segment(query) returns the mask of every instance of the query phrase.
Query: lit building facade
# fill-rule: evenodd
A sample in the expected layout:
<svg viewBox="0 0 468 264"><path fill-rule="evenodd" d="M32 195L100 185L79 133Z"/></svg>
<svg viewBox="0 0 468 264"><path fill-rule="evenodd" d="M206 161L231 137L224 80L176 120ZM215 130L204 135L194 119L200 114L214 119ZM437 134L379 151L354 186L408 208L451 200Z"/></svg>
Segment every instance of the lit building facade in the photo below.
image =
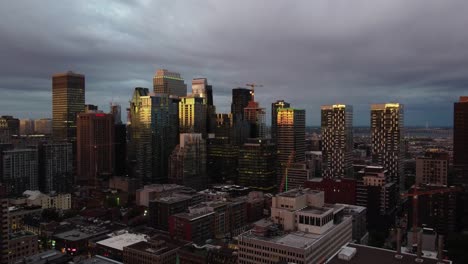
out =
<svg viewBox="0 0 468 264"><path fill-rule="evenodd" d="M388 181L395 182L398 187L402 190L405 182L404 175L404 165L403 161L404 157L404 134L403 130L404 124L404 114L403 105L396 103L388 103L386 104L373 104L371 107L371 127L372 149L372 158L374 163L383 166L385 170L387 170Z"/></svg>
<svg viewBox="0 0 468 264"><path fill-rule="evenodd" d="M100 112L93 113L82 113L78 114L77 121L77 176L76 183L84 185L97 187L100 180L107 178L113 175L114 165L114 122L112 114L98 113Z"/></svg>
<svg viewBox="0 0 468 264"><path fill-rule="evenodd" d="M136 176L141 180L142 184L157 183L163 183L167 182L168 170L168 160L171 153L178 143L179 128L178 109L179 99L171 97L166 94L150 94L148 89L139 87L135 89L131 103L130 112L131 127L130 154L130 158L135 164Z"/></svg>
<svg viewBox="0 0 468 264"><path fill-rule="evenodd" d="M34 121L34 126L36 135L37 134L43 134L48 135L52 134L52 120L47 118L43 118L45 119L38 119Z"/></svg>
<svg viewBox="0 0 468 264"><path fill-rule="evenodd" d="M285 174L286 167L289 160L293 163L304 162L306 149L305 142L305 110L289 108L279 108L277 112L277 142L276 146L277 150L278 166L277 176L279 182Z"/></svg>
<svg viewBox="0 0 468 264"><path fill-rule="evenodd" d="M171 72L165 69L158 69L153 79L153 89L154 93L159 94L164 94L171 95L179 97L183 97L187 95L187 87L183 79L180 74L175 72Z"/></svg>
<svg viewBox="0 0 468 264"><path fill-rule="evenodd" d="M353 140L353 108L349 105L335 104L337 105L326 105L321 107L321 125L323 144L323 164L323 172L322 174L324 178L335 178L350 177L353 175L352 162Z"/></svg>
<svg viewBox="0 0 468 264"><path fill-rule="evenodd" d="M76 136L76 118L78 113L84 112L85 108L85 76L81 74L77 74L70 71L62 74L56 74L52 76L52 113L53 111L52 122L53 135L55 139L75 140Z"/></svg>
<svg viewBox="0 0 468 264"><path fill-rule="evenodd" d="M288 103L283 100L279 100L273 103L272 102L271 111L271 138L273 143L277 143L277 120L278 110L282 108L288 108L290 107L290 103Z"/></svg>
<svg viewBox="0 0 468 264"><path fill-rule="evenodd" d="M266 138L266 115L265 108L261 108L258 102L255 102L254 97L254 92L252 89L251 94L251 99L248 103L244 110L244 119L249 123L250 129L249 138Z"/></svg>
<svg viewBox="0 0 468 264"><path fill-rule="evenodd" d="M179 107L179 123L180 133L201 133L205 139L207 135L207 109L206 98L198 97L190 96L192 97L184 97L180 98Z"/></svg>

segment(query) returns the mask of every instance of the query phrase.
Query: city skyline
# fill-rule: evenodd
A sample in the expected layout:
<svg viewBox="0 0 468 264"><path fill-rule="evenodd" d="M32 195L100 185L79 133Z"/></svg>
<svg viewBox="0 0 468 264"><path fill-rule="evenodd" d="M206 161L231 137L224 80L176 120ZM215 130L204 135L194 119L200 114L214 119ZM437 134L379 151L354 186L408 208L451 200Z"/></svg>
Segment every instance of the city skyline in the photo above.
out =
<svg viewBox="0 0 468 264"><path fill-rule="evenodd" d="M354 105L355 126L370 126L370 104L396 101L405 105L405 117L407 126L452 126L453 103L466 91L468 54L463 49L468 42L464 27L468 19L464 14L468 3L439 3L435 1L419 1L409 4L403 1L393 1L382 5L368 1L348 3L309 2L285 3L257 2L240 5L216 2L197 3L193 2L155 4L141 1L67 5L67 22L61 19L63 4L43 5L33 2L4 4L0 10L3 20L0 30L6 41L0 44L0 50L5 57L0 64L0 90L2 94L0 112L20 118L51 118L51 74L70 70L86 75L86 103L99 105L100 109L107 110L110 100L126 106L135 87L152 87L152 79L157 69L164 68L181 73L188 84L192 78L206 77L213 86L214 102L218 113L229 113L231 89L252 82L264 84L255 92L260 105L268 106L280 98L307 112L306 125L319 126L321 105L340 103ZM286 7L292 11L293 16L281 11ZM272 12L259 12L267 5ZM278 31L285 37L277 38ZM195 17L188 14L204 14ZM22 98L18 104L18 93ZM267 124L271 117L267 113Z"/></svg>

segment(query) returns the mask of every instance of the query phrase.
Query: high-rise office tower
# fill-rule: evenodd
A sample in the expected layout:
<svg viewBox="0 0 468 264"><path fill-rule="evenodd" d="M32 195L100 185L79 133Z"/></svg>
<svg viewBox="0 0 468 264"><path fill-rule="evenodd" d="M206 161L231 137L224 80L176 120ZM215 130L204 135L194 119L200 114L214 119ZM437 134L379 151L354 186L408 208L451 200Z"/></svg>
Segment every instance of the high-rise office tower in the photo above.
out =
<svg viewBox="0 0 468 264"><path fill-rule="evenodd" d="M453 184L460 185L468 185L468 96L461 96L459 102L454 103L454 120L453 143L453 161L454 175Z"/></svg>
<svg viewBox="0 0 468 264"><path fill-rule="evenodd" d="M70 143L63 142L59 143L49 143L38 145L39 157L39 189L44 193L49 193L53 191L60 193L70 192L73 185L73 159L72 144Z"/></svg>
<svg viewBox="0 0 468 264"><path fill-rule="evenodd" d="M274 191L277 186L276 177L276 154L275 145L268 139L256 139L250 138L241 148L239 152L238 169L238 184L247 187L268 192Z"/></svg>
<svg viewBox="0 0 468 264"><path fill-rule="evenodd" d="M184 97L180 98L179 107L179 123L180 133L201 133L205 139L206 138L207 132L207 109L206 98L190 96L191 97Z"/></svg>
<svg viewBox="0 0 468 264"><path fill-rule="evenodd" d="M371 127L372 149L372 156L373 162L384 167L387 172L388 179L387 182L394 181L401 190L404 188L404 169L403 165L404 151L404 137L403 130L404 124L403 105L396 103L388 103L386 104L373 104L371 107Z"/></svg>
<svg viewBox="0 0 468 264"><path fill-rule="evenodd" d="M244 119L249 123L250 127L250 133L249 138L266 138L266 125L265 121L266 115L265 109L260 107L258 102L255 102L254 92L252 89L251 94L251 99L247 105L244 109Z"/></svg>
<svg viewBox="0 0 468 264"><path fill-rule="evenodd" d="M277 175L279 182L285 174L285 169L291 156L291 163L305 162L305 154L306 150L305 141L305 110L290 108L279 108L277 112L277 142L276 146L278 154L278 168Z"/></svg>
<svg viewBox="0 0 468 264"><path fill-rule="evenodd" d="M276 102L272 103L271 110L271 138L273 143L276 143L277 131L277 113L279 109L284 108L288 108L290 107L290 103L288 103L283 100L277 100Z"/></svg>
<svg viewBox="0 0 468 264"><path fill-rule="evenodd" d="M208 183L206 167L207 156L206 149L206 141L202 138L202 134L198 133L180 133L180 143L176 146L169 159L169 182L171 183L190 187L196 190L202 190L206 188Z"/></svg>
<svg viewBox="0 0 468 264"><path fill-rule="evenodd" d="M215 124L213 132L217 138L224 138L231 139L233 131L233 118L232 114L220 113L219 113L215 115Z"/></svg>
<svg viewBox="0 0 468 264"><path fill-rule="evenodd" d="M235 88L233 89L232 90L232 95L231 112L233 116L235 122L239 121L244 119L244 109L248 104L251 100L252 96L252 92L250 89L242 88Z"/></svg>
<svg viewBox="0 0 468 264"><path fill-rule="evenodd" d="M114 121L112 115L98 112L93 113L79 113L77 119L77 177L76 181L78 184L96 187L98 187L100 180L113 175L114 165Z"/></svg>
<svg viewBox="0 0 468 264"><path fill-rule="evenodd" d="M196 78L192 80L192 95L196 97L199 97L206 98L206 103L209 105L213 106L213 92L212 85L209 85L207 79L205 78Z"/></svg>
<svg viewBox="0 0 468 264"><path fill-rule="evenodd" d="M117 124L122 124L121 111L121 105L119 104L111 103L110 108L110 113L113 115L114 119L114 123Z"/></svg>
<svg viewBox="0 0 468 264"><path fill-rule="evenodd" d="M25 190L39 190L38 181L38 154L37 149L15 149L11 150L3 151L2 170L3 172L2 181L6 186L8 195L13 196L21 196Z"/></svg>
<svg viewBox="0 0 468 264"><path fill-rule="evenodd" d="M159 183L166 183L168 174L168 158L175 147L178 143L179 127L179 116L178 112L179 106L179 99L173 98L166 94L150 94L147 88L136 87L134 92L130 107L130 116L131 124L129 152L129 156L130 160L135 162L136 176L141 180L142 184Z"/></svg>
<svg viewBox="0 0 468 264"><path fill-rule="evenodd" d="M213 103L213 92L212 85L209 85L206 78L196 78L192 80L192 96L206 98L205 104L207 104L206 125L207 133L213 133L216 125L216 111L215 107Z"/></svg>
<svg viewBox="0 0 468 264"><path fill-rule="evenodd" d="M351 105L335 104L337 105L326 105L321 107L321 125L323 144L323 178L331 178L352 177L353 173L352 162L353 140L353 110Z"/></svg>
<svg viewBox="0 0 468 264"><path fill-rule="evenodd" d="M52 94L53 100L52 104L53 116L52 120L53 135L55 139L74 140L76 137L76 117L78 113L84 112L85 108L85 76L83 75L74 73L70 71L66 73L53 75L52 80Z"/></svg>
<svg viewBox="0 0 468 264"><path fill-rule="evenodd" d="M159 94L164 94L176 96L183 97L187 95L187 87L183 79L180 74L181 73L171 72L165 69L158 69L153 79L153 89L154 93Z"/></svg>

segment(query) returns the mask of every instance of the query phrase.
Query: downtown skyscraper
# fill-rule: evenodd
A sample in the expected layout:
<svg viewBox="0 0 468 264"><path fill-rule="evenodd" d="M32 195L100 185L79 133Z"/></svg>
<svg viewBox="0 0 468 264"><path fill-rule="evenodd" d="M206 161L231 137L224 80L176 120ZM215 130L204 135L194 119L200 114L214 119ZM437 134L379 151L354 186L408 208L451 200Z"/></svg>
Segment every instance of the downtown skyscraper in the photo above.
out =
<svg viewBox="0 0 468 264"><path fill-rule="evenodd" d="M323 145L323 178L333 178L352 177L353 173L352 162L353 140L353 109L351 105L338 104L333 105L325 105L321 107L321 125Z"/></svg>
<svg viewBox="0 0 468 264"><path fill-rule="evenodd" d="M113 176L114 168L114 122L113 115L98 112L78 113L77 122L77 176L76 183L87 186L98 187L99 181L104 180L109 176Z"/></svg>
<svg viewBox="0 0 468 264"><path fill-rule="evenodd" d="M277 100L276 102L272 103L271 110L271 138L273 143L276 143L277 131L277 120L278 110L282 108L288 108L290 107L290 103L288 103L283 100Z"/></svg>
<svg viewBox="0 0 468 264"><path fill-rule="evenodd" d="M454 103L454 117L453 152L453 160L454 176L453 183L459 185L468 185L468 96L461 96L459 102Z"/></svg>
<svg viewBox="0 0 468 264"><path fill-rule="evenodd" d="M60 140L76 140L76 118L78 113L84 112L85 108L85 76L81 74L77 74L70 71L68 73L56 74L52 76L52 121L53 138Z"/></svg>
<svg viewBox="0 0 468 264"><path fill-rule="evenodd" d="M201 133L205 139L207 135L207 109L206 98L192 96L180 98L179 107L179 123L180 133Z"/></svg>
<svg viewBox="0 0 468 264"><path fill-rule="evenodd" d="M251 90L251 99L247 105L244 109L244 119L249 123L250 131L249 138L266 138L266 122L265 124L266 115L265 108L261 108L258 102L255 101L254 90Z"/></svg>
<svg viewBox="0 0 468 264"><path fill-rule="evenodd" d="M136 87L130 105L130 132L131 136L129 148L130 154L130 161L134 163L136 176L141 180L142 184L159 183L166 183L168 174L168 158L178 142L179 129L178 106L179 99L171 97L167 94L151 94L147 88Z"/></svg>
<svg viewBox="0 0 468 264"><path fill-rule="evenodd" d="M164 94L171 95L179 97L187 96L187 87L183 79L180 74L181 73L171 72L165 69L158 69L156 74L153 78L153 89L154 93L159 94Z"/></svg>
<svg viewBox="0 0 468 264"><path fill-rule="evenodd" d="M286 172L286 167L289 160L293 163L304 162L306 149L305 142L305 110L290 108L279 108L277 111L277 145L277 156L279 168L278 169L278 180L282 179Z"/></svg>
<svg viewBox="0 0 468 264"><path fill-rule="evenodd" d="M387 172L387 182L394 182L402 190L404 186L404 168L403 164L404 152L404 134L403 130L404 124L404 114L403 105L398 103L388 103L384 104L375 104L371 105L371 129L372 151L372 159L374 163L383 167Z"/></svg>

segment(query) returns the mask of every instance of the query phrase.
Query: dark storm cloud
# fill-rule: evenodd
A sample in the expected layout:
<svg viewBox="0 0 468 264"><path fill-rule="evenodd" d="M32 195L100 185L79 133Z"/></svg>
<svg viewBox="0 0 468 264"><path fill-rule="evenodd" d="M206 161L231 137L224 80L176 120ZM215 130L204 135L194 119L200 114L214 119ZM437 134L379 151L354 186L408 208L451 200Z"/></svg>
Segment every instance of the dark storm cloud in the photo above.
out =
<svg viewBox="0 0 468 264"><path fill-rule="evenodd" d="M230 110L230 89L251 82L263 83L264 87L258 89L256 97L269 113L270 103L278 99L285 99L296 107L307 109L308 124L318 125L320 105L340 102L355 105L355 125L369 124L369 108L371 103L398 101L406 105L406 124L451 125L452 104L460 94L468 94L468 15L468 1L394 1L346 1L342 0L304 1L212 1L88 1L4 1L0 3L0 113L13 114L23 118L50 116L51 102L51 74L71 70L86 74L86 101L106 109L111 100L119 102L126 106L135 86L151 87L152 77L158 67L180 72L189 84L191 78L205 76L214 86L217 109L221 112Z"/></svg>

